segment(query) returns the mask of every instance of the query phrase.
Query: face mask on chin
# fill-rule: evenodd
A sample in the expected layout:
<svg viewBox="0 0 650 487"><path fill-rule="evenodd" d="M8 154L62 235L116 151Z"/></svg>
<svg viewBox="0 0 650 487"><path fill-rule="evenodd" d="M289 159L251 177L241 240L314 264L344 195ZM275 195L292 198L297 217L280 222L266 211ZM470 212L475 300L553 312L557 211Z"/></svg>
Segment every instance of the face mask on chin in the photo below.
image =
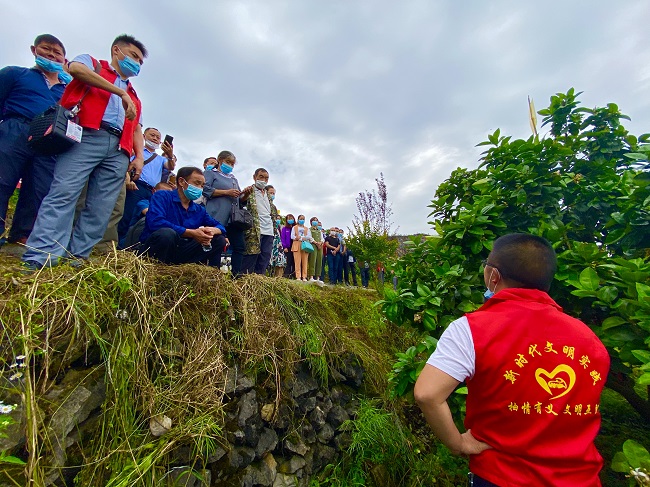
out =
<svg viewBox="0 0 650 487"><path fill-rule="evenodd" d="M145 139L145 144L146 148L153 152L154 151L158 150L160 146L160 144L157 144L152 141L148 140Z"/></svg>
<svg viewBox="0 0 650 487"><path fill-rule="evenodd" d="M62 64L51 60L39 55L36 55L35 58L36 65L40 67L44 71L51 73L58 72L62 72L63 68Z"/></svg>

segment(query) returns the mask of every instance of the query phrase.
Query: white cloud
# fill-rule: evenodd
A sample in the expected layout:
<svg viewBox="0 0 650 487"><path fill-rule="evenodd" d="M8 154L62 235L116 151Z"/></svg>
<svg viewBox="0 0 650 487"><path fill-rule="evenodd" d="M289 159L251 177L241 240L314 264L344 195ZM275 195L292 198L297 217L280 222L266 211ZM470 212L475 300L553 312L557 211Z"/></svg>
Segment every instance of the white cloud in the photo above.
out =
<svg viewBox="0 0 650 487"><path fill-rule="evenodd" d="M277 202L281 210L320 216L326 225L348 226L356 209L355 198L360 191L373 189L380 172L384 173L397 224L404 233L427 231L428 206L437 186L458 166L476 167L481 149L474 146L497 128L516 137L529 136L526 96L531 94L540 110L552 94L573 86L582 91L585 107L615 102L634 120L627 126L634 133L650 132L650 57L648 53L650 12L643 0L614 3L604 0L585 3L554 0L534 3L490 2L432 2L425 0L402 2L293 2L284 0L223 2L163 0L154 4L115 0L109 4L71 0L62 5L32 0L17 2L0 1L0 8L6 21L0 40L0 59L7 64L31 65L29 46L38 33L51 32L65 41L70 56L88 52L98 57L107 56L112 38L125 31L145 42L151 53L134 84L143 101L145 123L173 135L180 163L201 166L204 158L225 149L234 151L239 162L236 172L242 183L250 183L255 167L266 166L278 191Z"/></svg>

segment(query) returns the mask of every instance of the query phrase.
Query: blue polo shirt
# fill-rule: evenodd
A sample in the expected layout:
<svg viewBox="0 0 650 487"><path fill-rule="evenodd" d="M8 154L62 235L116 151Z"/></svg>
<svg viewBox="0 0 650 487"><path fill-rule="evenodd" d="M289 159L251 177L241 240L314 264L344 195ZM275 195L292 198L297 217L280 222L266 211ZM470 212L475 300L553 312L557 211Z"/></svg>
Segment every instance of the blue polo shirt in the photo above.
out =
<svg viewBox="0 0 650 487"><path fill-rule="evenodd" d="M171 228L177 232L180 237L187 229L196 229L202 226L214 227L219 228L225 236L226 231L222 224L210 216L203 206L190 202L188 209L184 209L177 190L173 191L158 191L153 194L149 203L149 209L146 215L146 220L145 227L140 237L140 241L143 242L155 231L162 228Z"/></svg>
<svg viewBox="0 0 650 487"><path fill-rule="evenodd" d="M66 85L62 81L50 87L43 73L36 68L27 68L15 66L8 66L0 70L0 119L10 118L17 115L29 119L33 118L58 102L63 94Z"/></svg>
<svg viewBox="0 0 650 487"><path fill-rule="evenodd" d="M154 187L161 182L163 168L165 163L167 162L167 158L158 154L152 161L144 165L139 180L144 182ZM154 153L145 147L143 151L145 161L147 161ZM134 156L130 159L133 160Z"/></svg>

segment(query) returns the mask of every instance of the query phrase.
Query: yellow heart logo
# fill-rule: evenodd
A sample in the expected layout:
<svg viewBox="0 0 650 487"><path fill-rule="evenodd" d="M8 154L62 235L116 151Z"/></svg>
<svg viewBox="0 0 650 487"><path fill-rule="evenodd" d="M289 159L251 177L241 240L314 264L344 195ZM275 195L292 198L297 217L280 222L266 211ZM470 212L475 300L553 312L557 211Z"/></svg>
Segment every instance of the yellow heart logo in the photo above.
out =
<svg viewBox="0 0 650 487"><path fill-rule="evenodd" d="M569 393L575 385L576 375L573 369L569 366L565 364L558 365L551 373L542 368L538 368L535 373L536 380L545 391L552 395L554 394L553 388L559 391L564 390L558 395L551 397L551 400L561 397ZM568 376L569 381L568 384L564 377L557 375L564 373Z"/></svg>

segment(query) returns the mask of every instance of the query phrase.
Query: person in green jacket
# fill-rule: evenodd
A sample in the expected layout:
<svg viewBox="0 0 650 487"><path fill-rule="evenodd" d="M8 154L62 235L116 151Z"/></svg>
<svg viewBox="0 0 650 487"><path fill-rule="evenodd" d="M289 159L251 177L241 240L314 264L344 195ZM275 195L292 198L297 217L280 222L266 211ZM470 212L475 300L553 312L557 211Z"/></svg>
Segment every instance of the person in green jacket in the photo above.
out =
<svg viewBox="0 0 650 487"><path fill-rule="evenodd" d="M311 235L314 240L315 251L309 254L308 261L308 276L310 277L309 281L321 284L324 282L320 280L320 272L322 268L323 251L323 240L321 230L318 228L320 224L317 217L312 217L310 220L310 229Z"/></svg>

